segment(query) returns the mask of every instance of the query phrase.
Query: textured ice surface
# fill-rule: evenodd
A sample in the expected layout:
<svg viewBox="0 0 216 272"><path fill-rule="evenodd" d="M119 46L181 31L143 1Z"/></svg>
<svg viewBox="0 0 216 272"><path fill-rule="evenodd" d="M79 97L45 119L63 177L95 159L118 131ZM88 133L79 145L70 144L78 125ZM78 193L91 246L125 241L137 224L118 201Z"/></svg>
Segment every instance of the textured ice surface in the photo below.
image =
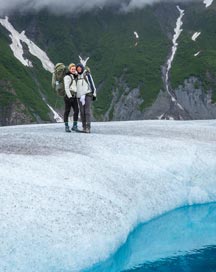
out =
<svg viewBox="0 0 216 272"><path fill-rule="evenodd" d="M66 135L62 124L24 126L0 128L0 249L0 266L3 271L78 271L108 257L112 253L126 240L129 233L140 222L144 222L163 213L184 205L216 201L216 121L185 122L163 121L142 121L134 122L95 123L92 128L93 133L89 135L72 133Z"/></svg>

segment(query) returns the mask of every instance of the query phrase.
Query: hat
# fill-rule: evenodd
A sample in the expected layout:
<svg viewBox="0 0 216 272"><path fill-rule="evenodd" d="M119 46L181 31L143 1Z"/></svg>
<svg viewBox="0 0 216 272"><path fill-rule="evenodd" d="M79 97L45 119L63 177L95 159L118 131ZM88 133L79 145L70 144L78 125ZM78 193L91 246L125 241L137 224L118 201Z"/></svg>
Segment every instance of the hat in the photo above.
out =
<svg viewBox="0 0 216 272"><path fill-rule="evenodd" d="M76 68L80 67L81 69L82 67L82 72L83 72L85 68L84 68L83 64L79 63L76 65Z"/></svg>

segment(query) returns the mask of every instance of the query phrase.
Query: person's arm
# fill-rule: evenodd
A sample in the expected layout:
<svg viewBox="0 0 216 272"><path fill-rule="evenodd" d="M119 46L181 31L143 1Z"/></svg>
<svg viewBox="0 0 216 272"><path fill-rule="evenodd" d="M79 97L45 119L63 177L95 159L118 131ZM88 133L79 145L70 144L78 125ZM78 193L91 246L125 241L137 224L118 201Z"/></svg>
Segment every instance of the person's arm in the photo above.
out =
<svg viewBox="0 0 216 272"><path fill-rule="evenodd" d="M69 99L72 98L71 91L70 93L71 78L69 75L66 75L64 78L64 82L65 92L67 96Z"/></svg>
<svg viewBox="0 0 216 272"><path fill-rule="evenodd" d="M96 97L96 89L93 78L92 77L90 73L87 73L87 76L90 86L93 96Z"/></svg>

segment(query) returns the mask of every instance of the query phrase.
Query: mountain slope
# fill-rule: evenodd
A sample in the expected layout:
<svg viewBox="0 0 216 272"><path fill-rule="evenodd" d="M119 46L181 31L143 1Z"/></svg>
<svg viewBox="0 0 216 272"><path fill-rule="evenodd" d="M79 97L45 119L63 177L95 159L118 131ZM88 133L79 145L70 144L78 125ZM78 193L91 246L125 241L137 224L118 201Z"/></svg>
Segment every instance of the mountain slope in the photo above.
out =
<svg viewBox="0 0 216 272"><path fill-rule="evenodd" d="M175 25L179 15L176 5L169 3L162 3L126 14L120 13L113 9L105 9L75 16L64 15L60 16L53 15L45 10L35 14L15 14L9 19L19 32L25 30L28 37L47 53L53 63L62 62L68 63L80 61L77 56L90 57L88 64L91 68L98 90L98 100L94 105L94 117L99 120L118 120L158 118L162 117L178 119L182 117L193 119L216 118L216 112L214 104L216 100L215 72L216 64L214 60L215 51L214 46L216 39L213 26L216 22L214 14L216 7L215 2L207 9L202 2L180 5L185 12L183 19L183 31L178 39L179 43L169 76L169 82L173 95L179 100L184 110L184 114L179 114L177 108L172 105L172 99L166 91L164 70L171 51ZM44 95L48 100L50 105L57 110L62 107L62 100L56 98L50 86L50 75L42 68L40 63L35 59L34 69L21 67L30 75L32 85L31 89L35 88L34 95L38 95L29 103L33 103L33 111L28 109L30 116L37 114L43 120L49 120L49 110L46 105L41 99ZM199 31L202 33L194 43L191 38L194 33ZM2 77L8 77L4 70L5 65L1 54L0 58L3 72ZM0 25L2 39L9 41L6 33ZM189 99L191 95L195 97L191 106ZM24 105L28 108L28 100L22 99ZM23 82L27 82L24 73L21 77ZM13 63L13 58L11 53L8 58ZM28 89L27 85L20 89ZM40 106L35 104L38 99ZM10 64L9 71L13 71ZM195 53L200 53L195 57ZM203 105L198 107L197 104Z"/></svg>
<svg viewBox="0 0 216 272"><path fill-rule="evenodd" d="M49 87L48 83L50 80L50 74L43 69L41 69L41 65L37 59L31 56L29 56L34 66L34 70L24 66L14 57L12 52L8 45L10 42L7 37L7 33L4 29L0 28L0 36L1 44L0 51L1 57L0 68L1 78L0 82L1 86L0 101L1 110L0 121L2 125L34 122L51 121L50 111L43 99L44 96L49 103L54 104L55 98Z"/></svg>
<svg viewBox="0 0 216 272"><path fill-rule="evenodd" d="M41 13L40 16L31 15L27 18L21 17L15 21L21 31L25 27L30 20L33 23L28 24L26 31L31 38L36 40L41 45L46 48L49 55L54 62L58 62L61 60L67 63L71 61L78 62L78 55L90 56L89 64L92 69L97 85L100 85L99 92L99 102L95 107L95 114L101 119L110 106L112 96L112 88L114 92L119 86L117 80L122 76L126 83L132 88L140 86L141 92L146 101L141 106L150 105L155 99L162 84L160 68L166 56L168 48L168 42L163 32L161 32L159 24L156 18L150 9L146 9L135 13L125 14L116 14L111 10L102 11L95 14L86 14L76 18L58 17ZM139 33L140 39L137 46L135 46L134 30ZM59 29L66 29L63 32ZM120 96L121 89L118 93ZM160 44L160 49L157 45Z"/></svg>

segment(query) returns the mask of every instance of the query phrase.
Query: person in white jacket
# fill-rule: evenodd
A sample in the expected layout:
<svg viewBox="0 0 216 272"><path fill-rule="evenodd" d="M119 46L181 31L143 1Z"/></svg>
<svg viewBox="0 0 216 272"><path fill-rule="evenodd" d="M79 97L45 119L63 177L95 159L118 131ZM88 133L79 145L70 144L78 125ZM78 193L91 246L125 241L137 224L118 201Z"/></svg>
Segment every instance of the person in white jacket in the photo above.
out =
<svg viewBox="0 0 216 272"><path fill-rule="evenodd" d="M65 94L64 98L65 106L64 119L65 127L65 131L67 132L71 132L70 128L69 127L69 115L72 107L73 111L73 123L72 130L74 131L78 131L78 121L79 109L77 99L77 78L76 65L73 63L71 63L68 68L70 70L69 71L64 78L64 82Z"/></svg>
<svg viewBox="0 0 216 272"><path fill-rule="evenodd" d="M96 101L96 89L92 76L88 70L85 70L84 66L81 64L77 64L76 69L78 74L77 81L77 95L80 111L83 129L83 132L88 133L90 133L91 127L91 107L92 101Z"/></svg>

